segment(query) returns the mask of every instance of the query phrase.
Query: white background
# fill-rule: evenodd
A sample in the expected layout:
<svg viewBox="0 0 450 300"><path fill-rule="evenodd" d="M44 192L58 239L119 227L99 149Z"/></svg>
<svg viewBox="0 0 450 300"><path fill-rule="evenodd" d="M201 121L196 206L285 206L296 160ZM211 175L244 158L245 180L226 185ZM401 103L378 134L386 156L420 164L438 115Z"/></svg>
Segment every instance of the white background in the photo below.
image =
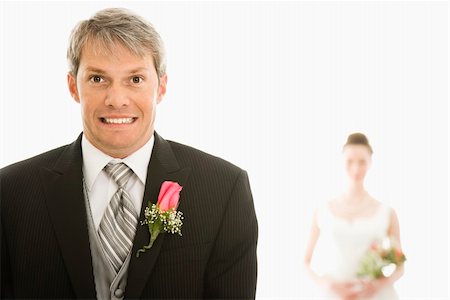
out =
<svg viewBox="0 0 450 300"><path fill-rule="evenodd" d="M78 21L89 17L101 8L114 6L130 8L152 22L164 39L167 49L169 82L167 95L158 108L156 129L163 137L185 143L224 158L247 170L249 174L259 223L259 246L258 299L311 298L315 291L302 269L302 261L314 208L340 192L343 186L341 147L349 133L361 131L367 134L374 149L373 166L367 179L367 188L374 196L396 209L400 220L403 246L408 258L405 274L396 285L402 299L449 299L449 269L448 116L448 2L349 2L212 2L155 2L134 2L0 3L0 167L73 141L81 130L79 106L71 98L66 87L67 66L65 56L69 32Z"/></svg>

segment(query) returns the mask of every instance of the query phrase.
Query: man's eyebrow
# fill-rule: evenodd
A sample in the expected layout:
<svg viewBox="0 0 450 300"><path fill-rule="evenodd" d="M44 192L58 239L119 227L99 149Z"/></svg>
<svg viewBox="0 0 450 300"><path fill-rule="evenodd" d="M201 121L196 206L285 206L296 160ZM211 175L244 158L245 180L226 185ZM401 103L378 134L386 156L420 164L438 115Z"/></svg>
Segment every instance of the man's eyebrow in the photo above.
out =
<svg viewBox="0 0 450 300"><path fill-rule="evenodd" d="M130 75L132 73L138 73L144 71L148 71L148 68L144 67L138 67L140 68L133 69L129 71Z"/></svg>
<svg viewBox="0 0 450 300"><path fill-rule="evenodd" d="M86 72L91 73L99 74L102 75L106 75L108 72L99 68L95 67L86 67ZM128 71L128 74L134 74L142 72L145 72L149 70L147 67L137 67L139 68L130 69L132 70Z"/></svg>
<svg viewBox="0 0 450 300"><path fill-rule="evenodd" d="M86 70L88 72L102 74L106 74L106 72L105 71L98 68L92 67L87 67Z"/></svg>

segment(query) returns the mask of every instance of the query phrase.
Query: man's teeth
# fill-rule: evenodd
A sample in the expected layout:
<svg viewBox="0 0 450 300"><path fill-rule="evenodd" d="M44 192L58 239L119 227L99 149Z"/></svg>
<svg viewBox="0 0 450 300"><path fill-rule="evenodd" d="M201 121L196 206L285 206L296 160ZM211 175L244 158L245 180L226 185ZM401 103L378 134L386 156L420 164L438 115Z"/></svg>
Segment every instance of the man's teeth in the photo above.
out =
<svg viewBox="0 0 450 300"><path fill-rule="evenodd" d="M132 123L134 119L132 118L103 118L105 123L112 124L128 124Z"/></svg>

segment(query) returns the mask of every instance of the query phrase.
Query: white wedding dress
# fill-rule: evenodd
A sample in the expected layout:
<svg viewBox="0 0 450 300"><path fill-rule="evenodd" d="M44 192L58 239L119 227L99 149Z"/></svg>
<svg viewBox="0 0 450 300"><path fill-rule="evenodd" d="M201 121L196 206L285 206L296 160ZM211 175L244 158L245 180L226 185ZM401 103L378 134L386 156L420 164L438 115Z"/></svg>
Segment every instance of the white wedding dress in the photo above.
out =
<svg viewBox="0 0 450 300"><path fill-rule="evenodd" d="M313 266L319 274L327 275L335 279L344 281L355 279L360 259L369 248L372 242L377 240L381 240L386 237L390 221L391 208L383 204L379 206L375 214L366 218L358 218L351 221L335 216L331 211L328 203L318 210L317 219L320 230L320 234L313 260ZM372 300L396 300L398 297L392 285L388 286L369 299ZM324 299L340 299L329 291L325 291Z"/></svg>

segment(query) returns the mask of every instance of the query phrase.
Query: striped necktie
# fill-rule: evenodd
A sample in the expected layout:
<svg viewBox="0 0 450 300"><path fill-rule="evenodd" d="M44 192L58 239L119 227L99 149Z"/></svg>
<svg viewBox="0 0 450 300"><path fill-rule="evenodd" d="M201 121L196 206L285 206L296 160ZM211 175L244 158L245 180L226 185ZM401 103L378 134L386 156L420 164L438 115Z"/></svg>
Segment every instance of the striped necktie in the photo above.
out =
<svg viewBox="0 0 450 300"><path fill-rule="evenodd" d="M133 174L133 172L128 166L123 163L118 163L114 164L110 163L103 170L116 182L119 188L113 196L103 216L99 226L98 232L100 240L106 255L116 272L118 273L126 258L131 250L138 220L136 214L130 195L125 189L125 185Z"/></svg>

